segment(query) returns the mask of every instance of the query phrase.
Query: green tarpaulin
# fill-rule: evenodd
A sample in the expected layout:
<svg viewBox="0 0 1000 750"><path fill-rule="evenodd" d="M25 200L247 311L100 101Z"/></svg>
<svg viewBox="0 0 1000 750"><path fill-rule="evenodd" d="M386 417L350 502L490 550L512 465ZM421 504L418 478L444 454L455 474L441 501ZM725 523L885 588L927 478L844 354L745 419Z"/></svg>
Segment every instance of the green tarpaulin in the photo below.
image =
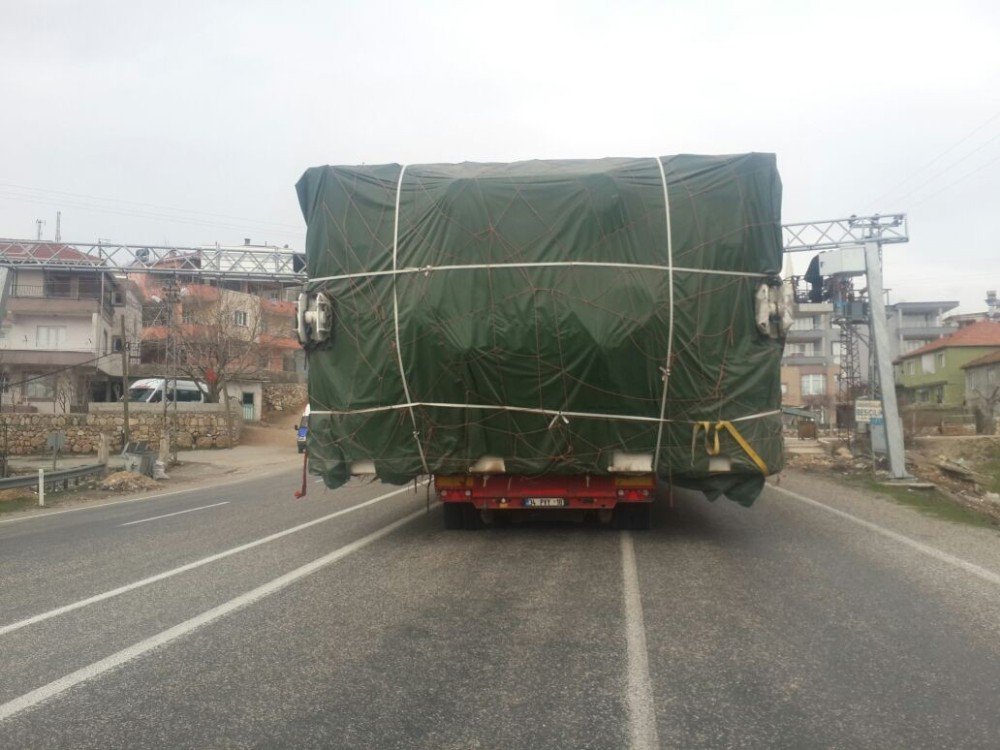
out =
<svg viewBox="0 0 1000 750"><path fill-rule="evenodd" d="M671 482L750 504L782 460L779 370L782 342L759 332L755 317L755 295L768 276L773 280L781 269L780 182L773 154L415 165L327 166L308 169L296 187L307 225L308 292L323 292L333 301L332 335L308 351L310 468L334 488L349 479L351 463L372 460L379 478L398 484L425 473L464 473L483 456L501 457L507 474L606 474L617 454L652 454L659 443L656 471Z"/></svg>

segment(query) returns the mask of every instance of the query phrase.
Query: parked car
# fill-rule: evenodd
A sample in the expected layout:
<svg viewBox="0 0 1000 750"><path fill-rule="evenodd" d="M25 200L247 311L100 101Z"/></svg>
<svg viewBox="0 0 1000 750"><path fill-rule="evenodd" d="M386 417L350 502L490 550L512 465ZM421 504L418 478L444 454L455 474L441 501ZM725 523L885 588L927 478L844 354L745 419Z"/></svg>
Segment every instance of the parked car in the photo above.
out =
<svg viewBox="0 0 1000 750"><path fill-rule="evenodd" d="M163 403L165 391L170 403L175 400L179 403L188 402L201 403L205 401L204 394L194 381L168 378L148 378L136 380L128 389L128 399L130 403Z"/></svg>

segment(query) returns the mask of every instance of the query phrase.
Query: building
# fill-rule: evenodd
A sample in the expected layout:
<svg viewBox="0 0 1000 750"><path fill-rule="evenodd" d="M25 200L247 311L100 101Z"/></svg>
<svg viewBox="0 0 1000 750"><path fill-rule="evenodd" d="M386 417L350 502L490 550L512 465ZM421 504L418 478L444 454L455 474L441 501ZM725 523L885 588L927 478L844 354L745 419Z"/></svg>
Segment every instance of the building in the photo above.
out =
<svg viewBox="0 0 1000 750"><path fill-rule="evenodd" d="M9 271L9 285L0 299L0 369L5 385L1 399L4 407L47 412L80 411L91 400L111 400L120 395L121 351L125 344L121 338L121 319L126 321L126 339L138 340L140 319L137 291L128 282L102 267L98 261L68 246L57 243L40 243L32 248L29 258L24 244L0 244L0 255ZM39 266L39 262L49 258L55 261L68 258L93 264L94 270L54 270Z"/></svg>
<svg viewBox="0 0 1000 750"><path fill-rule="evenodd" d="M966 403L966 376L962 366L1000 350L1000 322L982 320L962 327L953 333L900 356L894 363L896 384L902 399L907 402L961 406Z"/></svg>
<svg viewBox="0 0 1000 750"><path fill-rule="evenodd" d="M926 302L897 302L886 307L891 356L893 360L954 332L958 329L958 324L945 319L944 314L958 307L958 301L930 301Z"/></svg>
<svg viewBox="0 0 1000 750"><path fill-rule="evenodd" d="M961 367L965 372L965 396L967 408L971 409L976 419L977 433L995 434L997 429L997 420L1000 415L1000 350L968 362Z"/></svg>
<svg viewBox="0 0 1000 750"><path fill-rule="evenodd" d="M828 302L813 303L799 302L794 312L792 326L787 334L781 366L781 384L783 403L792 406L804 406L820 412L820 423L827 423L832 417L838 386L838 376L840 372L840 330L833 322L833 305Z"/></svg>
<svg viewBox="0 0 1000 750"><path fill-rule="evenodd" d="M216 400L222 396L221 386L224 381L229 386L226 390L240 399L247 420L259 419L262 412L262 382L300 382L304 378L305 358L294 332L296 309L295 303L230 289L226 286L189 280L179 282L173 276L146 276L138 279L145 295L142 310L141 363L133 372L148 377L177 376L196 380L203 385L210 400Z"/></svg>
<svg viewBox="0 0 1000 750"><path fill-rule="evenodd" d="M853 354L847 350L851 343L843 326L847 311L837 309L832 302L806 302L800 300L795 307L792 327L787 335L781 371L783 402L791 406L804 406L820 412L820 423L830 423L837 402L844 398L849 400L865 394L873 365L866 305L855 311ZM894 360L902 354L913 351L957 330L957 325L944 323L943 315L958 306L956 301L897 302L886 307L891 356ZM841 386L847 356L853 356L860 378L859 393L846 394Z"/></svg>

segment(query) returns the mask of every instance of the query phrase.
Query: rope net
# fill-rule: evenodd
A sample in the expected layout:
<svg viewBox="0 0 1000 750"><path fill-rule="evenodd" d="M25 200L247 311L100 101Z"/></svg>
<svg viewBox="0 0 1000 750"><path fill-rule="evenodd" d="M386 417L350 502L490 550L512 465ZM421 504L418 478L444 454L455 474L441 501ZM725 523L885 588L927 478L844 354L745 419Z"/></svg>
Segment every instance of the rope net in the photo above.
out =
<svg viewBox="0 0 1000 750"><path fill-rule="evenodd" d="M348 480L352 462L373 460L380 479L401 484L422 473L463 474L482 456L501 457L509 474L606 474L618 453L651 455L659 473L675 482L750 503L762 487L763 470L728 430L721 430L719 455L729 459L725 472L705 439L692 440L700 423L731 422L771 473L781 467L780 376L781 343L756 329L755 294L763 281L781 269L780 184L773 155L751 154L731 157L678 156L657 158L444 165L321 167L308 170L297 186L307 225L308 292L323 292L333 301L334 323L330 339L309 349L310 469L332 487Z"/></svg>

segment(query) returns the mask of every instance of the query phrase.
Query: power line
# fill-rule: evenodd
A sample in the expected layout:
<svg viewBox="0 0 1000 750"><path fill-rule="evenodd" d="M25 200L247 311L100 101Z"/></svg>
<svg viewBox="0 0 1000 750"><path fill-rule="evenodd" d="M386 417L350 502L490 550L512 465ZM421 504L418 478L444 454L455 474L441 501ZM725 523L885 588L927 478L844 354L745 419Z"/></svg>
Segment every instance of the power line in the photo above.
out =
<svg viewBox="0 0 1000 750"><path fill-rule="evenodd" d="M992 159L982 164L978 167L959 178L945 185L924 197L911 205L916 206L920 205L940 193L945 191L971 177L1000 160L1000 154Z"/></svg>
<svg viewBox="0 0 1000 750"><path fill-rule="evenodd" d="M34 193L48 194L78 198L106 203L128 205L184 214L191 214L217 218L229 219L246 223L258 224L268 227L301 230L302 226L280 222L269 222L236 215L162 205L116 198L110 198L66 191L54 190L10 183L0 183L0 188L30 191Z"/></svg>
<svg viewBox="0 0 1000 750"><path fill-rule="evenodd" d="M980 151L988 145L1000 137L1000 132L993 136L982 143L976 148L966 154L943 169L936 172L901 196L896 200L901 201L913 194L937 178L949 171Z"/></svg>
<svg viewBox="0 0 1000 750"><path fill-rule="evenodd" d="M929 161L925 163L910 173L903 179L895 184L872 201L871 200L870 205L876 205L883 199L890 195L898 188L907 182L925 169L933 165L942 158L956 149L976 134L996 120L1000 117L1000 112L997 112L956 142L939 153Z"/></svg>
<svg viewBox="0 0 1000 750"><path fill-rule="evenodd" d="M160 220L215 229L229 229L241 231L246 231L247 227L243 224L237 225L203 219L189 218L145 212L121 210L106 207L102 207L64 200L60 200L59 205L82 209L86 211ZM51 204L51 200L38 197L29 197L0 191L0 197L11 199L33 204ZM280 230L282 234L305 237L305 232L300 231ZM279 233L277 229L271 230ZM262 229L260 226L254 229Z"/></svg>

